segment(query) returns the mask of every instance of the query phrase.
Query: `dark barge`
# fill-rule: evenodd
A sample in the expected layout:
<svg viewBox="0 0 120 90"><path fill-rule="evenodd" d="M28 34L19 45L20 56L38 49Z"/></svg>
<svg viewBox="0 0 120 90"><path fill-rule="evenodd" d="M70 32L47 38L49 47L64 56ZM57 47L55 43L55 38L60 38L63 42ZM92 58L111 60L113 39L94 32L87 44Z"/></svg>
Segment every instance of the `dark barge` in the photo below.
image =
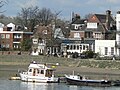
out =
<svg viewBox="0 0 120 90"><path fill-rule="evenodd" d="M101 86L106 87L111 86L111 81L107 80L98 80L86 79L83 77L76 75L65 75L66 83L71 85L75 85L86 86Z"/></svg>

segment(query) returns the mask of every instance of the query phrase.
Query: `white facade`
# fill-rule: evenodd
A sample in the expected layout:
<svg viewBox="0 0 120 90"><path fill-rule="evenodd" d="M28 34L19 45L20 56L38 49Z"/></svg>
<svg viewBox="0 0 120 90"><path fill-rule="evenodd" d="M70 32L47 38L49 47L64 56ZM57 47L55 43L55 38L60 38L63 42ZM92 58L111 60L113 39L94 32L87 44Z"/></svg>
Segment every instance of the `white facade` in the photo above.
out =
<svg viewBox="0 0 120 90"><path fill-rule="evenodd" d="M11 27L11 31L15 31L15 24L11 23L10 22L7 26L7 27Z"/></svg>
<svg viewBox="0 0 120 90"><path fill-rule="evenodd" d="M74 44L70 43L72 44L67 44L67 48L66 46L67 50L67 52L74 53L76 52L80 54L81 53L85 51L89 50L89 44Z"/></svg>
<svg viewBox="0 0 120 90"><path fill-rule="evenodd" d="M0 31L3 31L4 24L0 23Z"/></svg>
<svg viewBox="0 0 120 90"><path fill-rule="evenodd" d="M102 56L112 56L116 54L115 51L116 50L115 47L115 42L117 41L113 40L95 40L95 53L99 53L101 57Z"/></svg>
<svg viewBox="0 0 120 90"><path fill-rule="evenodd" d="M46 44L45 40L39 40L34 38L32 39L33 45L33 49L31 55L36 55L43 54L46 46Z"/></svg>
<svg viewBox="0 0 120 90"><path fill-rule="evenodd" d="M119 47L120 45L120 10L118 13L117 11L116 18L116 26L117 30L116 37L117 47L118 45ZM117 48L117 50L116 55L119 56L120 56L120 48L118 47Z"/></svg>
<svg viewBox="0 0 120 90"><path fill-rule="evenodd" d="M116 23L117 31L120 31L120 14L118 12L116 15Z"/></svg>

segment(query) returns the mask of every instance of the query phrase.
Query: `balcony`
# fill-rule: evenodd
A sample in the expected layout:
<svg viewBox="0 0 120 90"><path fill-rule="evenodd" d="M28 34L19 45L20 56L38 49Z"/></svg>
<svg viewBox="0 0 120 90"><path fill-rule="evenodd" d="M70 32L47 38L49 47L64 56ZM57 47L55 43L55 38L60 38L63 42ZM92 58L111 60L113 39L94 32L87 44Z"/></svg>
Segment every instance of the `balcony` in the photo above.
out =
<svg viewBox="0 0 120 90"><path fill-rule="evenodd" d="M22 36L20 35L14 35L14 38L22 38Z"/></svg>
<svg viewBox="0 0 120 90"><path fill-rule="evenodd" d="M21 39L20 38L17 38L13 39L13 42L21 42Z"/></svg>

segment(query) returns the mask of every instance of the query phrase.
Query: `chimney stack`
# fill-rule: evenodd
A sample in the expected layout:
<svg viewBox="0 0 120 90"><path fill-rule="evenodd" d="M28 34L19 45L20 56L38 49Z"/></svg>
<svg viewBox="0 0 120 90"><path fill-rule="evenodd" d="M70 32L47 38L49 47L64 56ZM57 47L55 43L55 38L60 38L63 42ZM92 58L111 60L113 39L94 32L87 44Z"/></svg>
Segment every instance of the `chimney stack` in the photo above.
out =
<svg viewBox="0 0 120 90"><path fill-rule="evenodd" d="M110 30L110 22L111 12L112 11L108 10L106 12L106 29L109 30Z"/></svg>

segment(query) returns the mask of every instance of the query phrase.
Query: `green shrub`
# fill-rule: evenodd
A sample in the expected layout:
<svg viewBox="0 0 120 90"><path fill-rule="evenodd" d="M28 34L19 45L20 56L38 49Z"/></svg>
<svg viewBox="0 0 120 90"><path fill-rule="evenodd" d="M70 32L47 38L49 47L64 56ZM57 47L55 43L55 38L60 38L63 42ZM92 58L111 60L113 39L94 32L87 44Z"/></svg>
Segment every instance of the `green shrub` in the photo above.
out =
<svg viewBox="0 0 120 90"><path fill-rule="evenodd" d="M87 57L85 58L93 58L95 55L96 54L92 51L86 51L81 54L83 54Z"/></svg>

